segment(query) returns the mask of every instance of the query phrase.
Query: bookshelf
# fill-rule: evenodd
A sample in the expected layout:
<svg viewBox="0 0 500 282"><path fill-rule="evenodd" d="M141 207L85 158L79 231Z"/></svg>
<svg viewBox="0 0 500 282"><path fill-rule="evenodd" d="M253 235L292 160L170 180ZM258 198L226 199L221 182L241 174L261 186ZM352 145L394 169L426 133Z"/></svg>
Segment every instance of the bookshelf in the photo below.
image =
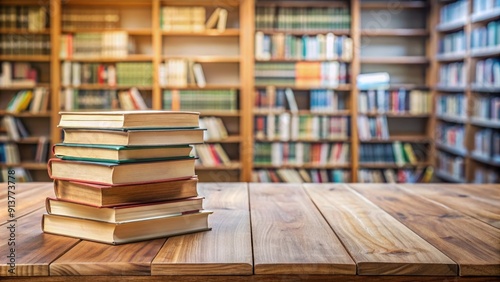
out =
<svg viewBox="0 0 500 282"><path fill-rule="evenodd" d="M496 69L500 68L498 61L500 54L498 38L491 34L498 27L500 16L500 6L493 1L475 0L461 0L435 3L432 16L439 22L433 34L437 39L436 46L442 48L435 58L435 63L440 70L439 81L444 83L438 83L436 89L436 105L437 111L435 116L437 133L436 138L436 176L443 181L459 183L476 183L489 182L498 183L500 179L498 174L500 150L500 135L498 113L500 98L498 94L499 77L494 75L493 71L496 61ZM451 66L448 70L445 66Z"/></svg>

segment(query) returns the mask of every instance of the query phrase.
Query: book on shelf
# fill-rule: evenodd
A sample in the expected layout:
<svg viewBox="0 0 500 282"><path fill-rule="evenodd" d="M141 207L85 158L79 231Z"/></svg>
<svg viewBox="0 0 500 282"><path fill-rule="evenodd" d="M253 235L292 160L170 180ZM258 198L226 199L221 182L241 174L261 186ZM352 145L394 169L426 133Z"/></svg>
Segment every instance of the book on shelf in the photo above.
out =
<svg viewBox="0 0 500 282"><path fill-rule="evenodd" d="M467 117L467 112L466 112L468 101L467 97L463 94L453 94L449 95L443 94L439 94L436 99L436 114L439 116L447 116L465 118ZM477 105L475 102L475 108Z"/></svg>
<svg viewBox="0 0 500 282"><path fill-rule="evenodd" d="M474 156L478 156L481 158L485 159L494 163L500 163L500 133L488 128L477 131L474 135L474 149L472 153Z"/></svg>
<svg viewBox="0 0 500 282"><path fill-rule="evenodd" d="M107 162L63 160L55 158L49 160L48 167L49 177L56 179L70 180L112 185L115 184L123 184L147 182L162 181L186 178L194 176L194 158L184 158L180 157L176 159L169 159L160 161L140 162L128 163L120 164Z"/></svg>
<svg viewBox="0 0 500 282"><path fill-rule="evenodd" d="M57 199L78 203L99 207L108 207L127 204L133 204L189 198L197 196L197 187L198 179L195 177L177 180L120 185L106 185L83 182L54 179L54 191Z"/></svg>
<svg viewBox="0 0 500 282"><path fill-rule="evenodd" d="M465 129L463 125L457 124L441 123L436 125L436 130L435 141L446 146L446 147L453 148L460 152L466 152L465 141Z"/></svg>
<svg viewBox="0 0 500 282"><path fill-rule="evenodd" d="M71 111L82 110L89 111L116 109L117 99L117 90L88 90L76 89L69 87L61 90L61 98L63 102L64 107L64 111ZM129 109L135 109L131 97L129 97L131 105ZM130 95L128 91L119 91L127 93L125 95Z"/></svg>
<svg viewBox="0 0 500 282"><path fill-rule="evenodd" d="M19 113L28 109L31 101L33 97L33 92L30 90L22 90L17 93L9 102L6 109L7 112L18 113Z"/></svg>
<svg viewBox="0 0 500 282"><path fill-rule="evenodd" d="M24 124L19 118L11 116L4 116L2 120L2 125L7 134L7 137L12 140L17 141L21 140L22 138L26 138L31 136Z"/></svg>
<svg viewBox="0 0 500 282"><path fill-rule="evenodd" d="M490 96L476 96L474 100L473 118L475 118L492 121L493 122L500 122L500 97Z"/></svg>
<svg viewBox="0 0 500 282"><path fill-rule="evenodd" d="M362 143L359 147L359 159L360 163L394 164L401 166L408 164L416 165L419 162L425 161L426 155L421 153L420 148L417 147L417 144L403 143L396 141L392 143L377 143L373 144L369 143ZM424 147L422 151L427 151Z"/></svg>
<svg viewBox="0 0 500 282"><path fill-rule="evenodd" d="M35 156L35 162L40 163L46 163L48 159L50 142L48 138L44 136L40 136L38 140Z"/></svg>
<svg viewBox="0 0 500 282"><path fill-rule="evenodd" d="M447 87L465 87L466 83L466 65L462 62L453 62L455 63L443 64L441 65L439 71L439 81L437 85Z"/></svg>
<svg viewBox="0 0 500 282"><path fill-rule="evenodd" d="M205 22L206 16L206 11L204 7L200 7L196 6L192 7L182 7L167 6L161 7L160 16L160 28L165 31L180 31L197 32L204 31L206 26Z"/></svg>
<svg viewBox="0 0 500 282"><path fill-rule="evenodd" d="M474 0L473 3L472 9L473 15L476 15L484 13L489 11L492 9L498 9L500 6L500 1L496 0Z"/></svg>
<svg viewBox="0 0 500 282"><path fill-rule="evenodd" d="M60 112L61 117L58 126L62 128L95 128L108 129L113 128L117 129L150 128L179 128L183 127L190 128L196 128L199 124L199 113L195 112L163 111L147 110L149 111L108 111L74 112Z"/></svg>
<svg viewBox="0 0 500 282"><path fill-rule="evenodd" d="M359 74L357 77L357 86L360 90L381 89L386 89L389 87L390 81L390 75L386 72L380 72L376 73L369 73Z"/></svg>
<svg viewBox="0 0 500 282"><path fill-rule="evenodd" d="M367 114L370 113L391 113L395 114L399 113L422 114L429 114L431 110L432 97L428 91L416 90L407 90L403 89L395 90L372 89L370 90L363 90L359 93L358 104L358 112Z"/></svg>
<svg viewBox="0 0 500 282"><path fill-rule="evenodd" d="M475 168L474 172L474 176L473 183L485 183L498 184L500 181L500 176L497 169L480 166L479 166Z"/></svg>
<svg viewBox="0 0 500 282"><path fill-rule="evenodd" d="M217 25L220 13L220 12L222 8L218 7L212 12L212 13L207 20L205 27L207 29L212 29L216 27Z"/></svg>
<svg viewBox="0 0 500 282"><path fill-rule="evenodd" d="M443 6L440 11L440 24L444 24L458 22L463 22L467 20L468 12L468 7L469 5L467 0L460 0L455 2L454 2Z"/></svg>
<svg viewBox="0 0 500 282"><path fill-rule="evenodd" d="M459 31L443 35L439 43L439 49L438 53L441 55L464 54L467 48L465 30L461 30Z"/></svg>
<svg viewBox="0 0 500 282"><path fill-rule="evenodd" d="M132 146L110 145L75 144L71 143L59 143L54 145L53 150L54 155L59 158L69 160L97 160L107 162L122 163L142 161L147 161L172 158L184 157L188 157L193 147L189 145L167 146Z"/></svg>
<svg viewBox="0 0 500 282"><path fill-rule="evenodd" d="M210 140L211 141L223 140L227 138L228 136L228 132L221 118L217 117L203 117L205 118L200 118L199 125L200 123L200 128L204 128L208 129L204 132L204 140L206 141Z"/></svg>
<svg viewBox="0 0 500 282"><path fill-rule="evenodd" d="M120 10L116 9L106 8L92 9L80 7L75 8L69 7L65 7L62 11L62 30L83 29L93 28L102 29L114 29L119 28L120 19ZM90 16L92 16L92 21L88 21Z"/></svg>
<svg viewBox="0 0 500 282"><path fill-rule="evenodd" d="M230 112L238 110L238 97L236 89L214 90L180 90L174 89L172 90L163 90L163 108L167 110L199 111L213 111Z"/></svg>
<svg viewBox="0 0 500 282"><path fill-rule="evenodd" d="M451 176L453 178L458 182L463 182L465 175L465 159L460 156L455 156L445 152L439 151L437 152L436 165L437 175L443 174L447 176Z"/></svg>
<svg viewBox="0 0 500 282"><path fill-rule="evenodd" d="M8 172L14 170L14 173L16 177L16 182L20 183L23 182L33 182L33 178L29 170L19 167L16 167L12 168L1 168L0 171L0 182L8 182L9 180L13 181L11 180L13 179L8 177L11 176L13 175Z"/></svg>
<svg viewBox="0 0 500 282"><path fill-rule="evenodd" d="M203 209L202 206L203 198L199 197L192 197L190 198L153 202L105 207L100 207L51 198L46 198L46 210L48 214L71 217L82 218L113 223L123 223L140 220L147 218L157 218L171 216L177 216L189 213L198 212Z"/></svg>
<svg viewBox="0 0 500 282"><path fill-rule="evenodd" d="M357 171L358 177L358 181L361 183L427 183L433 172L433 168L429 166L424 169L418 168L413 170L411 169L361 169Z"/></svg>
<svg viewBox="0 0 500 282"><path fill-rule="evenodd" d="M0 144L0 162L3 164L7 164L7 165L11 164L16 165L20 163L21 162L21 158L19 149L18 144L14 143L2 143L4 144Z"/></svg>
<svg viewBox="0 0 500 282"><path fill-rule="evenodd" d="M215 144L200 144L195 147L195 154L198 158L196 163L206 166L211 166L230 165L231 161L229 157L223 148L221 144L217 143Z"/></svg>
<svg viewBox="0 0 500 282"><path fill-rule="evenodd" d="M149 218L140 220L117 223L111 223L79 218L55 215L44 214L42 221L42 229L44 232L67 236L80 238L93 241L111 244L120 244L151 239L159 238L183 234L210 230L208 223L208 216L212 212L205 211L183 215Z"/></svg>
<svg viewBox="0 0 500 282"><path fill-rule="evenodd" d="M225 9L221 8L219 11L218 19L217 24L217 31L220 32L224 32L226 28L227 23L228 11Z"/></svg>
<svg viewBox="0 0 500 282"><path fill-rule="evenodd" d="M23 34L21 37L17 34L7 34L3 33L5 34L0 34L0 54L4 55L15 56L23 56L42 55L46 56L50 55L50 36L47 34Z"/></svg>
<svg viewBox="0 0 500 282"><path fill-rule="evenodd" d="M358 125L358 132L360 140L381 139L389 139L389 132L388 128L387 119L385 116L369 117L361 115L357 119Z"/></svg>
<svg viewBox="0 0 500 282"><path fill-rule="evenodd" d="M141 146L174 145L197 144L203 143L203 135L204 129L195 128L191 129L182 128L176 129L154 129L120 130L90 129L68 128L63 128L64 136L64 143L103 145Z"/></svg>
<svg viewBox="0 0 500 282"><path fill-rule="evenodd" d="M475 70L476 71L475 76L475 86L486 87L500 87L500 59L496 58L489 58L485 60L477 60ZM500 26L499 29L500 31Z"/></svg>
<svg viewBox="0 0 500 282"><path fill-rule="evenodd" d="M39 78L40 68L34 65L27 62L2 62L1 72L0 77L0 86L5 87L13 86L30 88L35 87L37 82L39 82Z"/></svg>
<svg viewBox="0 0 500 282"><path fill-rule="evenodd" d="M18 5L20 6L5 5L0 6L0 28L13 29L17 29L33 31L42 31L46 29L48 24L48 20L49 12L45 5L30 6Z"/></svg>
<svg viewBox="0 0 500 282"><path fill-rule="evenodd" d="M471 50L473 54L475 50L476 51L491 50L498 50L500 47L500 40L498 37L500 26L500 20L494 20L489 22L484 26L477 27L471 30Z"/></svg>
<svg viewBox="0 0 500 282"><path fill-rule="evenodd" d="M194 76L197 86L201 88L204 88L206 85L205 74L204 76L203 70L201 64L197 63L194 63L192 67L194 74Z"/></svg>
<svg viewBox="0 0 500 282"><path fill-rule="evenodd" d="M252 182L271 182L275 183L279 182L300 183L343 183L350 182L351 175L349 170L336 169L332 170L320 169L312 169L308 170L304 169L289 169L284 168L280 169L260 169L252 171Z"/></svg>
<svg viewBox="0 0 500 282"><path fill-rule="evenodd" d="M104 31L102 32L79 32L72 34L62 34L60 37L60 51L59 55L61 59L80 59L92 57L95 58L103 57L108 58L121 58L125 57L129 54L134 54L136 48L133 38L129 38L127 31Z"/></svg>

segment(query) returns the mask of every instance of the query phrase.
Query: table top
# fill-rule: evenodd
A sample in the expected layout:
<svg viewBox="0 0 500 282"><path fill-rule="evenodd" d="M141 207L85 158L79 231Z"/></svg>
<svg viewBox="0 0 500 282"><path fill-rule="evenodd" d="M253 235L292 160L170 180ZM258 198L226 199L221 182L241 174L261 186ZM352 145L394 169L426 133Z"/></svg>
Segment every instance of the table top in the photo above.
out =
<svg viewBox="0 0 500 282"><path fill-rule="evenodd" d="M399 185L393 184L272 184L250 183L202 183L198 185L199 194L205 197L204 207L215 212L209 217L210 231L115 246L43 233L41 229L41 221L46 197L54 196L52 183L17 183L15 198L7 199L7 184L0 191L0 242L0 280L13 281L166 281L324 281L331 280L354 281L460 281L498 281L500 274L500 185L444 184ZM16 275L9 273L10 230L14 223ZM15 222L6 213L10 199L15 201Z"/></svg>

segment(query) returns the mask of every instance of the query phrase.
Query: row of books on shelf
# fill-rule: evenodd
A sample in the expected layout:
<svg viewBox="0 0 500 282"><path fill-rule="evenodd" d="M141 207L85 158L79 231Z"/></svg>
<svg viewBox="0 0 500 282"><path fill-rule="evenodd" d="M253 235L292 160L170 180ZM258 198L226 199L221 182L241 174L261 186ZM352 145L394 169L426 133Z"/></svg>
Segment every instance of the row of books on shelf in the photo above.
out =
<svg viewBox="0 0 500 282"><path fill-rule="evenodd" d="M440 23L445 24L445 23L462 22L467 20L468 12L468 0L460 0L455 2L454 2L443 6L440 11Z"/></svg>
<svg viewBox="0 0 500 282"><path fill-rule="evenodd" d="M496 20L498 21L493 21L489 22L486 26L479 27L472 29L471 34L471 51L478 50L482 50L490 48L500 48L500 20Z"/></svg>
<svg viewBox="0 0 500 282"><path fill-rule="evenodd" d="M39 80L39 74L40 70L32 64L25 62L9 62L5 61L1 63L0 83L0 87L18 86L23 87L34 87Z"/></svg>
<svg viewBox="0 0 500 282"><path fill-rule="evenodd" d="M426 183L430 181L434 172L433 168L429 166L425 168L418 168L414 170L408 169L400 169L396 170L390 169L364 169L358 170L358 182L363 183Z"/></svg>
<svg viewBox="0 0 500 282"><path fill-rule="evenodd" d="M267 140L271 141L276 140L286 141L293 140L331 140L346 139L350 136L349 117L315 116L317 115L297 115L286 112L278 115L272 114L261 116L255 116L255 138L259 140Z"/></svg>
<svg viewBox="0 0 500 282"><path fill-rule="evenodd" d="M207 19L207 11L205 7L196 6L194 7L182 7L166 6L161 8L160 15L160 28L165 31L177 31L200 32L209 29L216 29L220 32L224 31L227 24L228 10L220 7L215 8Z"/></svg>
<svg viewBox="0 0 500 282"><path fill-rule="evenodd" d="M228 132L226 128L222 119L218 117L205 117L199 119L200 128L204 128L207 129L204 133L204 141L214 141L223 140L227 138L228 136Z"/></svg>
<svg viewBox="0 0 500 282"><path fill-rule="evenodd" d="M389 138L389 132L387 120L386 116L369 117L361 115L360 117L359 115L357 120L358 126L358 135L360 140L381 139L381 140Z"/></svg>
<svg viewBox="0 0 500 282"><path fill-rule="evenodd" d="M85 32L70 34L62 34L60 38L60 53L59 55L61 59L79 59L93 57L107 57L105 58L114 57L121 58L135 53L135 43L132 37L129 37L128 33L124 31L106 31L102 32Z"/></svg>
<svg viewBox="0 0 500 282"><path fill-rule="evenodd" d="M108 29L119 28L120 24L120 11L117 9L104 8L100 7L99 9L89 9L81 7L76 8L66 7L62 10L61 20L62 19L62 30L83 29Z"/></svg>
<svg viewBox="0 0 500 282"><path fill-rule="evenodd" d="M225 111L234 111L238 109L238 93L235 89L219 90L177 90L163 90L163 108L169 110L184 110L188 111L193 110L204 111L202 110Z"/></svg>
<svg viewBox="0 0 500 282"><path fill-rule="evenodd" d="M422 114L427 114L431 112L432 106L432 97L428 91L399 89L400 90L384 90L376 90L360 91L358 99L358 111L361 113L399 113Z"/></svg>
<svg viewBox="0 0 500 282"><path fill-rule="evenodd" d="M255 60L334 60L351 61L353 54L353 42L351 38L347 36L337 36L332 33L323 34L298 36L284 33L279 33L270 35L258 30L255 35Z"/></svg>
<svg viewBox="0 0 500 282"><path fill-rule="evenodd" d="M145 110L149 108L146 103L142 95L138 89L134 87L127 90L81 90L70 88L64 89L62 93L62 102L64 109L68 111L73 110L86 110L109 109L138 110Z"/></svg>
<svg viewBox="0 0 500 282"><path fill-rule="evenodd" d="M50 18L49 14L49 10L47 6L43 5L31 6L25 6L21 5L17 6L6 5L2 5L0 8L0 29L20 29L32 31L40 31L45 30L48 26L48 22Z"/></svg>
<svg viewBox="0 0 500 282"><path fill-rule="evenodd" d="M474 138L474 149L472 153L473 155L492 162L500 164L500 132L489 129L484 129L475 133Z"/></svg>
<svg viewBox="0 0 500 282"><path fill-rule="evenodd" d="M402 166L406 164L416 165L420 162L425 161L427 148L423 145L420 144L404 143L396 141L391 144L360 144L359 151L359 159L360 163L372 163L395 164Z"/></svg>
<svg viewBox="0 0 500 282"><path fill-rule="evenodd" d="M12 97L7 106L5 110L11 113L18 113L26 111L32 113L36 113L47 112L48 106L49 96L49 92L47 88L42 87L38 87L31 90L22 90L18 92Z"/></svg>
<svg viewBox="0 0 500 282"><path fill-rule="evenodd" d="M289 169L284 168L280 169L259 169L252 172L252 182L277 183L283 182L294 183L343 183L350 182L351 176L350 171L337 169L332 170L320 169L312 169L308 170L304 169Z"/></svg>
<svg viewBox="0 0 500 282"><path fill-rule="evenodd" d="M460 53L465 52L467 48L467 44L466 35L464 30L461 30L456 32L450 33L443 35L439 42L439 48L438 50L439 54L443 54L443 55L456 53Z"/></svg>
<svg viewBox="0 0 500 282"><path fill-rule="evenodd" d="M450 176L456 180L463 182L465 178L465 162L464 158L460 156L456 156L442 151L438 151L436 155L437 157L436 164L436 168L440 173L444 173L446 176Z"/></svg>
<svg viewBox="0 0 500 282"><path fill-rule="evenodd" d="M493 87L500 87L500 58L489 58L485 60L480 60L476 62L475 84L476 86Z"/></svg>
<svg viewBox="0 0 500 282"><path fill-rule="evenodd" d="M473 14L479 14L490 11L490 9L500 8L500 0L474 0L473 2L472 11L473 9Z"/></svg>
<svg viewBox="0 0 500 282"><path fill-rule="evenodd" d="M9 165L10 164L19 164L21 161L19 149L17 144L15 143L0 143L0 163Z"/></svg>
<svg viewBox="0 0 500 282"><path fill-rule="evenodd" d="M452 148L464 155L466 151L465 146L465 129L463 125L459 125L446 123L440 123L436 125L436 131L435 140L439 143L444 145L447 147Z"/></svg>
<svg viewBox="0 0 500 282"><path fill-rule="evenodd" d="M291 165L300 166L306 164L319 166L336 165L347 165L350 161L350 144L346 143L306 143L302 142L284 143L281 142L265 143L258 142L254 144L254 165L271 165L276 166Z"/></svg>
<svg viewBox="0 0 500 282"><path fill-rule="evenodd" d="M500 174L499 174L497 169L489 167L476 167L474 171L474 177L473 182L478 184L489 183L496 184L500 183Z"/></svg>
<svg viewBox="0 0 500 282"><path fill-rule="evenodd" d="M2 167L4 168L0 168L0 182L8 182L9 180L9 176L11 176L10 180L12 180L12 175L14 174L9 174L9 171L14 173L16 177L16 182L33 182L33 178L31 175L30 171L24 168L20 167L6 167L8 168Z"/></svg>
<svg viewBox="0 0 500 282"><path fill-rule="evenodd" d="M257 6L255 13L255 24L256 29L300 30L324 30L349 29L351 24L351 17L349 7L315 7L311 8L301 7L290 7L268 6Z"/></svg>
<svg viewBox="0 0 500 282"><path fill-rule="evenodd" d="M159 82L160 86L167 86L184 87L190 85L196 85L202 88L206 86L206 80L202 65L199 63L195 63L191 60L187 59L169 59L159 66Z"/></svg>
<svg viewBox="0 0 500 282"><path fill-rule="evenodd" d="M474 99L473 116L475 118L490 120L496 122L500 122L500 97L490 96L479 96Z"/></svg>
<svg viewBox="0 0 500 282"><path fill-rule="evenodd" d="M83 84L95 84L111 86L152 86L153 82L152 74L153 70L152 62L119 62L115 64L84 63L65 61L61 65L61 84L64 86L72 86L77 87Z"/></svg>
<svg viewBox="0 0 500 282"><path fill-rule="evenodd" d="M456 62L454 63L444 64L440 65L439 74L439 81L438 85L442 86L453 87L466 87L466 79L467 75L465 66L464 62Z"/></svg>
<svg viewBox="0 0 500 282"><path fill-rule="evenodd" d="M452 117L467 118L467 106L468 105L467 98L464 94L454 94L452 95L441 95L437 96L436 101L436 115L443 117Z"/></svg>
<svg viewBox="0 0 500 282"><path fill-rule="evenodd" d="M307 87L336 87L340 84L346 84L349 80L349 68L348 64L335 61L329 62L307 62L285 63L269 63L263 62L255 64L255 85L283 85L288 86L292 85L300 87L302 86Z"/></svg>
<svg viewBox="0 0 500 282"><path fill-rule="evenodd" d="M2 119L2 126L5 131L6 131L8 140L19 141L20 139L30 137L30 134L26 127L20 118L15 117L6 115Z"/></svg>
<svg viewBox="0 0 500 282"><path fill-rule="evenodd" d="M0 34L0 54L5 55L50 55L50 36L45 34Z"/></svg>
<svg viewBox="0 0 500 282"><path fill-rule="evenodd" d="M229 157L224 149L220 143L216 143L214 144L200 144L195 146L194 151L194 155L199 158L196 160L196 164L207 166L211 166L230 165L231 161Z"/></svg>

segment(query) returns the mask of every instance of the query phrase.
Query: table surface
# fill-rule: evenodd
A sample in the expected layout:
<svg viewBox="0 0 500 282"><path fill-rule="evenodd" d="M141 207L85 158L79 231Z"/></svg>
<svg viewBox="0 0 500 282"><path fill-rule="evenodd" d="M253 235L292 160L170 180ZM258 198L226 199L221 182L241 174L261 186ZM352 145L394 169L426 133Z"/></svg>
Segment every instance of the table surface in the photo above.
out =
<svg viewBox="0 0 500 282"><path fill-rule="evenodd" d="M54 195L52 183L36 183L16 184L15 207L16 222L11 222L7 212L7 186L4 182L4 189L0 189L0 247L0 280L61 281L213 281L320 281L332 280L353 281L460 281L500 281L500 185L444 184L403 185L389 184L286 184L234 183L202 183L198 185L199 194L205 197L204 207L215 212L209 218L211 231L116 246L42 233L41 222L46 197ZM15 229L16 277L8 272L10 226L14 223Z"/></svg>

